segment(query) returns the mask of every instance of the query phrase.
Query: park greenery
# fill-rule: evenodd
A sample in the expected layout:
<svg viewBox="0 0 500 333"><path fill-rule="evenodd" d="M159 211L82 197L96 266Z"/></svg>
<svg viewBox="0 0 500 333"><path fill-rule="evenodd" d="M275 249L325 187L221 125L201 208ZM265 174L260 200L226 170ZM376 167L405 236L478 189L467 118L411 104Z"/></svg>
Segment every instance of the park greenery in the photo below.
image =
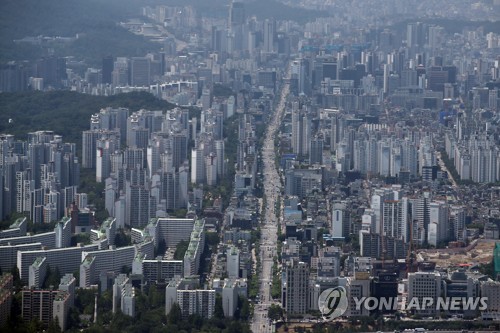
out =
<svg viewBox="0 0 500 333"><path fill-rule="evenodd" d="M443 150L439 153L441 153L441 157L443 162L448 170L451 174L452 178L459 184L464 185L469 185L475 183L471 180L462 180L455 167L454 163L449 157L445 150Z"/></svg>
<svg viewBox="0 0 500 333"><path fill-rule="evenodd" d="M128 246L132 244L131 237L129 233L126 233L124 229L121 228L117 230L115 237L115 243L116 247L119 247Z"/></svg>
<svg viewBox="0 0 500 333"><path fill-rule="evenodd" d="M174 255L174 260L183 260L185 254L189 246L189 241L185 240L181 240L177 245L176 248Z"/></svg>
<svg viewBox="0 0 500 333"><path fill-rule="evenodd" d="M256 269L253 273L254 274L249 275L247 280L248 286L248 295L250 299L255 299L259 293L260 287L260 256L256 255L256 261L255 265ZM255 253L260 253L260 250L258 242L257 242L254 249L255 249Z"/></svg>
<svg viewBox="0 0 500 333"><path fill-rule="evenodd" d="M159 99L149 93L143 92L137 92L106 96L95 96L68 91L52 91L48 92L0 93L0 132L12 134L19 140L26 138L28 132L40 130L51 130L62 136L64 141L76 143L77 149L81 149L81 142L82 132L89 129L90 116L105 107L122 107L129 108L131 113L142 108L152 110L164 110L172 109L174 105Z"/></svg>
<svg viewBox="0 0 500 333"><path fill-rule="evenodd" d="M271 291L271 296L273 299L277 299L279 300L281 296L281 273L278 267L277 257L275 257L274 260L272 271L273 273Z"/></svg>
<svg viewBox="0 0 500 333"><path fill-rule="evenodd" d="M446 151L444 150L443 150L439 153L441 153L441 158L446 167L449 171L451 174L451 175L455 181L459 182L460 181L460 177L455 167L453 162L449 157Z"/></svg>
<svg viewBox="0 0 500 333"><path fill-rule="evenodd" d="M283 310L280 306L275 304L271 304L271 305L268 309L268 318L272 320L279 320L283 319L284 315L284 311Z"/></svg>

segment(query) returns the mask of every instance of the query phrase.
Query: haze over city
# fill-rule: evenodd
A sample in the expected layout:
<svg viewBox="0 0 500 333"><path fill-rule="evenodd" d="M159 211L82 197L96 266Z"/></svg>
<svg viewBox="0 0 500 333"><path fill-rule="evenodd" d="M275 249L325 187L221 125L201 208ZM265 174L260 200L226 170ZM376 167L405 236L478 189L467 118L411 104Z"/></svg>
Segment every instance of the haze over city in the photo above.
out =
<svg viewBox="0 0 500 333"><path fill-rule="evenodd" d="M256 333L409 332L499 332L500 322L500 0L352 0L87 0L2 0L0 8L0 332L252 332Z"/></svg>

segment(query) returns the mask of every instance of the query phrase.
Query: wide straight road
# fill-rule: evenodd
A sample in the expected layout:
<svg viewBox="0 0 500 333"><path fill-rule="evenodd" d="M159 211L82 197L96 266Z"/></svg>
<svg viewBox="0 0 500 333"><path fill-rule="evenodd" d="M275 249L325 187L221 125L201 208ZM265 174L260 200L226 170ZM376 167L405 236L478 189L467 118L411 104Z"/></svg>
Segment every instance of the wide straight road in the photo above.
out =
<svg viewBox="0 0 500 333"><path fill-rule="evenodd" d="M277 234L278 220L275 210L275 206L278 198L281 194L281 182L275 165L276 149L274 145L274 137L280 125L285 110L286 100L289 93L289 85L287 80L282 87L279 102L271 118L265 134L265 138L262 151L264 182L264 192L266 200L261 226L260 254L260 270L261 274L260 279L260 303L255 305L251 328L254 333L258 333L273 332L267 316L268 308L273 303L270 292L272 280L272 271L274 256L277 256Z"/></svg>

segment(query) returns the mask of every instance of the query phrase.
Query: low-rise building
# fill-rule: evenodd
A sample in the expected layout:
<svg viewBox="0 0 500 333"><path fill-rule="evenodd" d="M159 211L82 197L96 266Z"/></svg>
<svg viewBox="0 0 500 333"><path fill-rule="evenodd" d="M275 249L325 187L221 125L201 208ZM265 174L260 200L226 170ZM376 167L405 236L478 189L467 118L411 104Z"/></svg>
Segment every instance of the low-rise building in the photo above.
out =
<svg viewBox="0 0 500 333"><path fill-rule="evenodd" d="M421 315L437 315L436 305L439 297L441 297L442 283L441 275L437 272L416 272L408 274L408 305L411 309L413 313ZM424 298L433 300L432 305L428 306L424 302ZM418 305L414 302L418 302Z"/></svg>
<svg viewBox="0 0 500 333"><path fill-rule="evenodd" d="M500 320L500 282L496 281L490 281L492 280L481 283L481 297L487 297L487 309L482 311L481 312L481 318L484 320L493 320L495 321Z"/></svg>

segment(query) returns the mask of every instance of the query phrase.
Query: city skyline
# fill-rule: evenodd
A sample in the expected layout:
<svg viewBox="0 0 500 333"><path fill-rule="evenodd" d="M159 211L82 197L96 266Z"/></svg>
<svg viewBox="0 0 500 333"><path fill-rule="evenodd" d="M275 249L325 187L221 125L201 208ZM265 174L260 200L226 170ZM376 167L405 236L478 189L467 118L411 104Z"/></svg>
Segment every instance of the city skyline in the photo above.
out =
<svg viewBox="0 0 500 333"><path fill-rule="evenodd" d="M500 31L498 24L500 1L360 0L348 2L305 0L182 2L101 1L36 4L26 0L24 15L10 3L0 5L5 26L0 29L0 218L0 331L58 331L273 332L430 331L500 330L500 202ZM487 307L425 307L425 302L436 304L442 299L485 300ZM394 307L359 307L360 299L398 302ZM338 304L336 297L346 297L339 319L331 316Z"/></svg>

